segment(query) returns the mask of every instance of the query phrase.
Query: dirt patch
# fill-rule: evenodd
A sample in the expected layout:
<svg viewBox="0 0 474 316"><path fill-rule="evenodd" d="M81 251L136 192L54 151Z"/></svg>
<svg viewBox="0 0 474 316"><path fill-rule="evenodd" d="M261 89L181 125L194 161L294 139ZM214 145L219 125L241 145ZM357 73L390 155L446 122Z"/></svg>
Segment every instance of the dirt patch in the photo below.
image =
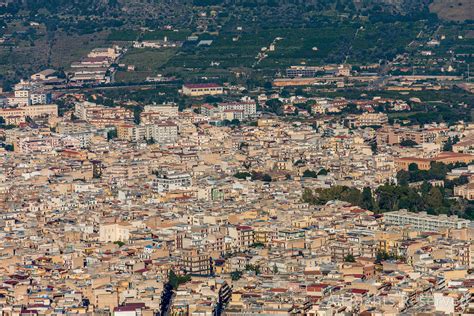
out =
<svg viewBox="0 0 474 316"><path fill-rule="evenodd" d="M430 6L430 11L437 14L439 18L446 20L457 21L474 20L474 0L435 0Z"/></svg>

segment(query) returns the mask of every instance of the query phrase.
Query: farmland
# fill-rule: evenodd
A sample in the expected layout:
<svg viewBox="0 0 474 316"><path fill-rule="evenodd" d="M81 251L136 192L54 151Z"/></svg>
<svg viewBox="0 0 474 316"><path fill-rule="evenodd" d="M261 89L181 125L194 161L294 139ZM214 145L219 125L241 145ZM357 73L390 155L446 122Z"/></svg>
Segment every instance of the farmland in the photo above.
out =
<svg viewBox="0 0 474 316"><path fill-rule="evenodd" d="M128 72L124 70L120 70L116 75L117 82L140 82L145 80L149 76L154 76L158 74L160 67L164 64L176 53L176 49L170 48L165 49L130 49L121 60L122 63L135 66L135 71Z"/></svg>

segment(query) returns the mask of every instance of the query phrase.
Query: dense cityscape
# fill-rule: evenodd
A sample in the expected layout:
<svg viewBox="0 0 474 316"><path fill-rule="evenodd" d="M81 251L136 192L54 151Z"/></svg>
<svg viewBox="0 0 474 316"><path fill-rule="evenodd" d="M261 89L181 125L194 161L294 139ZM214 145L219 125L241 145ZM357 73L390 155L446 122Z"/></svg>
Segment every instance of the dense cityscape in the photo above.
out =
<svg viewBox="0 0 474 316"><path fill-rule="evenodd" d="M469 75L474 62L474 6L470 1L371 1L234 1L228 0L170 1L32 1L0 1L0 316L81 315L151 316L346 315L474 315L474 83Z"/></svg>

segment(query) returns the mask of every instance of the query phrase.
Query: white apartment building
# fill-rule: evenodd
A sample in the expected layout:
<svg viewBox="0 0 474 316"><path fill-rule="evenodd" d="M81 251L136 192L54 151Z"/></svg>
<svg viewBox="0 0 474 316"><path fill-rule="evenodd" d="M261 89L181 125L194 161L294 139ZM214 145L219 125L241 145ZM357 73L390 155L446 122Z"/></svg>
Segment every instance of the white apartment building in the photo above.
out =
<svg viewBox="0 0 474 316"><path fill-rule="evenodd" d="M239 101L235 102L223 103L218 104L218 108L219 112L232 111L242 111L244 117L250 117L255 115L257 111L256 102L252 100L246 100L244 101Z"/></svg>
<svg viewBox="0 0 474 316"><path fill-rule="evenodd" d="M167 192L175 190L187 189L192 186L192 181L191 176L187 173L165 173L157 175L152 184L154 191L159 192Z"/></svg>
<svg viewBox="0 0 474 316"><path fill-rule="evenodd" d="M118 138L129 141L137 142L141 140L152 140L156 142L162 144L175 142L178 138L178 126L170 121L161 121L153 124L137 125L129 124L125 124L118 126L117 130L118 134Z"/></svg>
<svg viewBox="0 0 474 316"><path fill-rule="evenodd" d="M177 117L178 115L178 106L174 104L164 104L160 105L147 105L145 106L143 111L140 115L145 116L151 115L163 118L170 118Z"/></svg>
<svg viewBox="0 0 474 316"><path fill-rule="evenodd" d="M389 212L384 214L384 222L389 225L402 226L409 225L416 230L425 231L437 231L440 229L448 228L459 229L467 227L470 225L471 221L466 219L461 219L456 216L438 215L440 216L429 215L425 212L415 213L404 210Z"/></svg>

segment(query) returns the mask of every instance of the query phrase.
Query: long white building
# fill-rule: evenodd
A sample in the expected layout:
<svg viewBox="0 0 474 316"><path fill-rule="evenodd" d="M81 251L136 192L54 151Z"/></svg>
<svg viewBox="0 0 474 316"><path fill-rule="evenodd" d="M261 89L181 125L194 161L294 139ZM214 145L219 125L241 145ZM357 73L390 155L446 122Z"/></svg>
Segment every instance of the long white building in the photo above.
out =
<svg viewBox="0 0 474 316"><path fill-rule="evenodd" d="M384 222L389 225L404 226L409 225L416 230L425 231L436 231L447 228L458 229L464 228L470 225L471 221L466 219L462 219L454 215L453 216L441 215L437 216L433 215L429 215L425 212L416 213L405 210L398 211L390 212L384 214Z"/></svg>

